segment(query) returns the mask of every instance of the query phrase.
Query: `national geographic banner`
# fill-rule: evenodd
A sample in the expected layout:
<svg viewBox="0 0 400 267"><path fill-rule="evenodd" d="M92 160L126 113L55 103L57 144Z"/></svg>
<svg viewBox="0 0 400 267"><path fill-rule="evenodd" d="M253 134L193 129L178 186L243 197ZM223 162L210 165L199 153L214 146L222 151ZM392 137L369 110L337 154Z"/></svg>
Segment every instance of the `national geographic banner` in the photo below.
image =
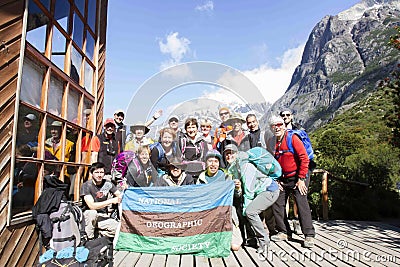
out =
<svg viewBox="0 0 400 267"><path fill-rule="evenodd" d="M224 257L229 256L232 236L231 211L233 196L234 185L232 181L216 182L204 185L194 185L178 187L154 187L130 188L125 191L122 203L122 214L120 231L116 245L116 250L121 250L145 253L166 254L194 254L207 257Z"/></svg>

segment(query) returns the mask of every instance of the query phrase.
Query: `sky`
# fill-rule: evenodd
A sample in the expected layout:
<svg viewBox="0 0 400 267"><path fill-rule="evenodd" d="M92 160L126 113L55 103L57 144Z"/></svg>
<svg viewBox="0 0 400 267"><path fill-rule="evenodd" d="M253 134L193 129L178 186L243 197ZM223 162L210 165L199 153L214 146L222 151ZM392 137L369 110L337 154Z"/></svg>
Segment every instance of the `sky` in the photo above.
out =
<svg viewBox="0 0 400 267"><path fill-rule="evenodd" d="M206 83L196 83L161 89L165 94L146 88L146 94L154 94L152 102L134 98L137 93L158 74L171 70L177 65L200 61L220 64L240 72L250 80L260 91L266 101L272 103L282 96L289 84L295 68L299 65L305 44L313 28L325 15L336 15L359 2L355 0L282 0L278 1L264 0L245 1L241 0L155 0L143 1L131 0L127 1L113 0L108 2L105 107L104 117L112 117L115 110L122 109L126 111L133 106L145 110L146 117L127 114L126 122L145 121L156 109L163 109L164 115L159 119L166 119L170 110L189 99L204 98L211 98L228 105L236 95L218 84Z"/></svg>

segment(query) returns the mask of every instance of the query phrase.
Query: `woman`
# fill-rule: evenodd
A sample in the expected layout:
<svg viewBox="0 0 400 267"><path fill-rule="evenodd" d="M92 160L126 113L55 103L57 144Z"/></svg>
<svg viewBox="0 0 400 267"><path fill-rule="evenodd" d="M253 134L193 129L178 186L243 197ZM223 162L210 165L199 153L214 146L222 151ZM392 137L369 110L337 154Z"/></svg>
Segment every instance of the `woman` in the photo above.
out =
<svg viewBox="0 0 400 267"><path fill-rule="evenodd" d="M177 149L175 140L176 134L174 130L170 128L163 128L160 132L160 136L161 142L158 142L151 145L151 154L150 159L153 165L157 170L159 172L160 176L168 171L169 159L173 157L180 157L180 153Z"/></svg>
<svg viewBox="0 0 400 267"><path fill-rule="evenodd" d="M204 138L203 134L198 131L198 124L197 119L193 118L188 118L185 122L185 136L179 140L179 145L183 160L188 163L188 167L187 172L191 173L195 179L205 168L205 158L208 151L208 147L207 143Z"/></svg>
<svg viewBox="0 0 400 267"><path fill-rule="evenodd" d="M206 118L200 121L200 125L201 131L203 135L205 141L207 142L208 150L211 150L212 148L213 139L211 135L212 124L210 120Z"/></svg>
<svg viewBox="0 0 400 267"><path fill-rule="evenodd" d="M162 183L157 185L160 186L176 186L189 185L194 184L193 177L189 174L185 172L185 168L187 167L187 164L183 163L179 158L174 158L169 161L171 162L170 163L168 169L168 173L163 175L161 179Z"/></svg>
<svg viewBox="0 0 400 267"><path fill-rule="evenodd" d="M149 146L140 146L137 151L137 158L134 158L128 165L128 170L126 174L126 185L127 187L131 186L136 187L147 187L152 186L157 182L158 178L158 174L156 168L152 164L150 160L150 151Z"/></svg>

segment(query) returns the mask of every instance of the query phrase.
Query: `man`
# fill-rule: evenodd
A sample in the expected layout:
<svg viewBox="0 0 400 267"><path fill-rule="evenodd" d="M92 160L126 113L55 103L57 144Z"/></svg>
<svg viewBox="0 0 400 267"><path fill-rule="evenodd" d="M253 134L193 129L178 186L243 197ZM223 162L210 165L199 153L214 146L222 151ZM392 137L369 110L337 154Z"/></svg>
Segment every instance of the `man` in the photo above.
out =
<svg viewBox="0 0 400 267"><path fill-rule="evenodd" d="M133 138L130 138L130 141L127 141L124 149L125 151L129 150L135 152L135 154L140 146L148 145L154 143L153 139L148 138L145 136L150 130L144 123L140 122L138 122L130 127L130 130L133 135Z"/></svg>
<svg viewBox="0 0 400 267"><path fill-rule="evenodd" d="M200 174L198 179L196 183L199 184L206 184L217 181L224 181L232 178L227 175L224 171L220 169L220 164L222 161L222 155L216 150L209 150L206 155L206 170ZM239 221L236 210L235 208L232 212L232 220L233 228L232 233L231 250L235 251L239 250L243 242L243 238L242 237L239 226ZM240 198L241 194L241 185L239 181L235 179L235 186L234 199Z"/></svg>
<svg viewBox="0 0 400 267"><path fill-rule="evenodd" d="M287 219L285 205L290 194L293 194L298 206L299 217L302 231L305 236L304 247L310 248L314 246L314 241L315 231L312 222L311 213L307 197L309 178L307 175L308 171L309 159L305 147L297 135L293 135L292 143L295 153L291 153L288 149L286 138L287 132L283 119L279 117L273 116L270 121L270 125L276 141L274 154L282 168L282 175L279 181L279 185L280 193L278 199L273 206L274 215L276 223L276 227L279 233L270 238L275 242L286 240L291 236L291 230Z"/></svg>
<svg viewBox="0 0 400 267"><path fill-rule="evenodd" d="M264 260L267 258L269 243L270 242L268 233L265 231L264 226L259 215L273 205L279 195L279 188L277 182L269 176L259 171L255 165L244 159L248 158L247 153L243 152L238 152L236 147L232 144L226 147L225 152L225 156L228 163L228 173L232 175L233 178L239 180L242 186L243 202L242 208L243 212L254 231L258 244L257 252L258 252L260 260ZM278 175L280 175L280 167L277 161L271 155L269 164L274 171L279 170Z"/></svg>
<svg viewBox="0 0 400 267"><path fill-rule="evenodd" d="M18 146L27 144L28 145L32 148L33 147L37 147L38 143L38 130L37 125L38 125L36 116L34 114L30 113L23 117L24 125L23 129L18 129L17 139L16 141Z"/></svg>
<svg viewBox="0 0 400 267"><path fill-rule="evenodd" d="M111 218L108 209L109 205L120 203L122 197L120 192L112 182L104 178L105 172L103 163L99 162L95 162L91 166L89 171L93 177L83 184L80 192L83 202L83 206L85 222L85 230L89 239L93 239L95 236L95 229L97 228L103 235L110 237L114 237L119 222L115 218ZM109 193L110 193L115 197L109 198Z"/></svg>
<svg viewBox="0 0 400 267"><path fill-rule="evenodd" d="M114 113L115 135L116 139L119 143L121 147L121 153L125 146L126 138L126 125L124 125L123 121L125 117L124 111L121 109L119 109L114 112Z"/></svg>
<svg viewBox="0 0 400 267"><path fill-rule="evenodd" d="M248 114L246 117L246 123L249 130L248 137L250 145L250 148L257 147L261 147L266 148L265 138L265 134L264 132L260 130L259 123L255 114ZM261 215L265 220L266 225L269 231L270 235L275 234L275 221L273 215L272 207L271 207L266 210Z"/></svg>
<svg viewBox="0 0 400 267"><path fill-rule="evenodd" d="M250 148L257 147L266 147L264 139L262 132L259 127L259 123L257 119L255 114L248 114L246 117L246 123L249 130L249 132L248 136L250 144Z"/></svg>
<svg viewBox="0 0 400 267"><path fill-rule="evenodd" d="M292 130L302 129L302 128L299 124L295 124L293 121L293 115L290 109L285 109L280 112L280 116L281 116L284 122L286 129L294 129Z"/></svg>
<svg viewBox="0 0 400 267"><path fill-rule="evenodd" d="M115 131L116 127L114 120L115 119L109 118L104 121L104 132L94 137L93 138L91 144L91 163L97 162L101 162L105 165L104 170L106 175L111 175L111 171L112 163L116 155L120 154L120 144L116 137Z"/></svg>
<svg viewBox="0 0 400 267"><path fill-rule="evenodd" d="M225 139L226 137L226 133L231 130L232 130L232 126L226 124L226 121L230 118L231 114L231 113L228 107L221 107L219 110L219 114L221 121L221 122L220 126L216 129L214 133L213 148L218 150L221 154L224 150L223 146L222 148L222 143Z"/></svg>
<svg viewBox="0 0 400 267"><path fill-rule="evenodd" d="M70 161L70 157L72 156L72 152L74 147L74 143L71 141L67 139L65 140L64 155L64 159L62 159L62 148L63 148L61 144L62 126L62 122L58 121L53 121L50 126L50 131L51 137L45 140L45 149L47 150L53 155L60 161L64 161L66 162ZM67 167L64 174L69 180L69 175L67 171ZM69 183L69 181L66 182Z"/></svg>
<svg viewBox="0 0 400 267"><path fill-rule="evenodd" d="M234 114L224 123L232 127L231 131L227 132L225 140L222 142L222 146L225 150L226 145L230 144L234 144L238 149L240 151L247 151L251 148L250 147L249 135L243 130L242 126L245 121L240 114Z"/></svg>
<svg viewBox="0 0 400 267"><path fill-rule="evenodd" d="M182 131L179 127L179 120L178 116L174 115L173 115L169 118L168 123L169 127L174 130L174 131L176 135L176 140L180 140L180 138L184 136L184 133Z"/></svg>

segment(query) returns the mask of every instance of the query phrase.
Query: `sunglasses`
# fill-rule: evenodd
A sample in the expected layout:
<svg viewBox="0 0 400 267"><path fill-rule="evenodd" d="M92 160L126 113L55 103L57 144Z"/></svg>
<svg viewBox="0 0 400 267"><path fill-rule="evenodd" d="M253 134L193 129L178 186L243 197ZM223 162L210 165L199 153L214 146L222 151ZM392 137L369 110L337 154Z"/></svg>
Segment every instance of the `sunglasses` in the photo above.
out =
<svg viewBox="0 0 400 267"><path fill-rule="evenodd" d="M201 128L211 128L211 126L207 125L201 125Z"/></svg>
<svg viewBox="0 0 400 267"><path fill-rule="evenodd" d="M230 113L228 112L223 112L218 115L222 116L227 115Z"/></svg>
<svg viewBox="0 0 400 267"><path fill-rule="evenodd" d="M280 115L282 116L280 117L289 117L292 115L289 113L285 113Z"/></svg>
<svg viewBox="0 0 400 267"><path fill-rule="evenodd" d="M177 122L179 121L175 119L171 119L171 120L168 121L170 122Z"/></svg>
<svg viewBox="0 0 400 267"><path fill-rule="evenodd" d="M281 127L283 126L283 123L277 123L275 124L274 124L271 126L272 128Z"/></svg>

